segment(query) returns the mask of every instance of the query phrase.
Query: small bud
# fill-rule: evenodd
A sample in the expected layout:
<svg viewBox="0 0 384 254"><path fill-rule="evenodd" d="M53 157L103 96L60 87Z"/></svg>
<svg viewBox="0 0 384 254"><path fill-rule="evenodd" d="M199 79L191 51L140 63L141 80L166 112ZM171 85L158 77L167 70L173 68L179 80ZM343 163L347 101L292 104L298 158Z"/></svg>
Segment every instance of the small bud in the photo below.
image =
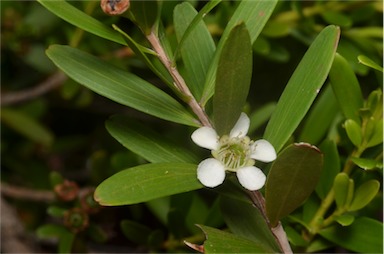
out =
<svg viewBox="0 0 384 254"><path fill-rule="evenodd" d="M73 208L73 209L66 211L64 215L64 225L69 228L72 232L77 233L87 228L89 224L89 218L87 213L81 209L79 208Z"/></svg>
<svg viewBox="0 0 384 254"><path fill-rule="evenodd" d="M59 199L65 201L70 201L74 200L77 196L79 191L79 189L78 185L74 182L66 180L64 180L64 182L55 186L54 189L55 192Z"/></svg>
<svg viewBox="0 0 384 254"><path fill-rule="evenodd" d="M117 15L121 15L123 13L128 9L130 5L130 1L128 0L101 0L101 4L100 4L103 11L107 14L113 16Z"/></svg>
<svg viewBox="0 0 384 254"><path fill-rule="evenodd" d="M93 199L94 189L92 188L91 188L84 190L80 195L80 203L83 210L89 213L95 213L99 211L100 207L98 203Z"/></svg>

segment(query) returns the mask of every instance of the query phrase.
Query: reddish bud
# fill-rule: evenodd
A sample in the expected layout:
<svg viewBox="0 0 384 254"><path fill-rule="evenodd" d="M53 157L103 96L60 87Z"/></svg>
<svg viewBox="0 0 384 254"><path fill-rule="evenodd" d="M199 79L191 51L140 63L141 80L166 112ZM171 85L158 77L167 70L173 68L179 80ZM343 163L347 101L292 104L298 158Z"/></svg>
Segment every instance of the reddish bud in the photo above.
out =
<svg viewBox="0 0 384 254"><path fill-rule="evenodd" d="M84 190L80 195L80 203L83 210L89 213L95 213L99 211L100 207L98 203L93 199L94 189L92 188L91 188Z"/></svg>
<svg viewBox="0 0 384 254"><path fill-rule="evenodd" d="M66 211L64 215L64 225L69 228L72 232L77 233L87 228L89 224L89 218L87 213L81 209L79 208L73 208L73 209Z"/></svg>
<svg viewBox="0 0 384 254"><path fill-rule="evenodd" d="M59 199L63 200L64 201L70 201L74 200L77 196L79 191L79 189L78 185L74 182L66 180L63 183L59 184L54 187L54 190Z"/></svg>
<svg viewBox="0 0 384 254"><path fill-rule="evenodd" d="M107 14L112 16L116 15L120 15L126 11L129 7L130 5L130 1L128 0L101 0L101 4L100 4L103 11Z"/></svg>

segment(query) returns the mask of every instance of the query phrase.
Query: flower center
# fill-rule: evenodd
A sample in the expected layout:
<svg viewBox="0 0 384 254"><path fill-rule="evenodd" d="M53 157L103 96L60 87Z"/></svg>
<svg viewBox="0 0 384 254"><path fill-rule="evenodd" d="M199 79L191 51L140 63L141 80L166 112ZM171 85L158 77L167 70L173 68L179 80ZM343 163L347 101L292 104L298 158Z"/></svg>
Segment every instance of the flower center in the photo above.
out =
<svg viewBox="0 0 384 254"><path fill-rule="evenodd" d="M254 160L250 159L250 146L252 142L247 136L241 138L235 137L231 138L225 135L219 139L220 146L218 150L212 151L212 155L218 160L224 164L226 170L235 171L240 168L246 166L250 166L254 164Z"/></svg>

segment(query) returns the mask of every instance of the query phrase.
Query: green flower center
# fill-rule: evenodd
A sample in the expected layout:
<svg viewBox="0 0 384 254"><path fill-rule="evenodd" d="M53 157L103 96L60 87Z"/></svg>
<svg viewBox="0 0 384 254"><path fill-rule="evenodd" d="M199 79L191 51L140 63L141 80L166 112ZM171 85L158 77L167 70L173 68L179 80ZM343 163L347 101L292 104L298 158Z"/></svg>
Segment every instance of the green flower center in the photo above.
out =
<svg viewBox="0 0 384 254"><path fill-rule="evenodd" d="M254 160L250 159L250 146L253 142L247 136L240 138L237 137L231 138L225 135L219 139L220 146L218 150L212 151L212 156L224 164L226 170L235 171L241 167L250 166L254 164Z"/></svg>

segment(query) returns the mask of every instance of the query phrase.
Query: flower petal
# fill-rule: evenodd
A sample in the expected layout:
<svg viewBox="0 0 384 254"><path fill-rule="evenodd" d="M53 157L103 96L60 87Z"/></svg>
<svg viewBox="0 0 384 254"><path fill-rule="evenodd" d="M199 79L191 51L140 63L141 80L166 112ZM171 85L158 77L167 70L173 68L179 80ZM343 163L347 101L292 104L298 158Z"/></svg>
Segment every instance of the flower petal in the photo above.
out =
<svg viewBox="0 0 384 254"><path fill-rule="evenodd" d="M242 112L238 120L235 125L232 129L230 133L230 136L231 138L236 137L241 137L239 138L246 136L247 133L250 125L250 120L248 116L244 113Z"/></svg>
<svg viewBox="0 0 384 254"><path fill-rule="evenodd" d="M222 184L225 178L225 169L221 162L213 158L203 160L198 166L197 171L197 177L202 184L207 187L211 187L212 188Z"/></svg>
<svg viewBox="0 0 384 254"><path fill-rule="evenodd" d="M246 167L238 169L236 173L239 181L242 186L247 189L253 191L260 189L264 186L266 179L266 177L264 173L258 168L253 166L248 166L250 167Z"/></svg>
<svg viewBox="0 0 384 254"><path fill-rule="evenodd" d="M262 139L254 142L251 147L251 155L250 157L256 160L264 162L270 162L276 159L276 152L274 148L267 140Z"/></svg>
<svg viewBox="0 0 384 254"><path fill-rule="evenodd" d="M216 132L213 128L207 127L201 127L193 132L191 136L191 138L195 144L199 145L198 146L212 150L215 150L219 148L219 143L218 136Z"/></svg>

